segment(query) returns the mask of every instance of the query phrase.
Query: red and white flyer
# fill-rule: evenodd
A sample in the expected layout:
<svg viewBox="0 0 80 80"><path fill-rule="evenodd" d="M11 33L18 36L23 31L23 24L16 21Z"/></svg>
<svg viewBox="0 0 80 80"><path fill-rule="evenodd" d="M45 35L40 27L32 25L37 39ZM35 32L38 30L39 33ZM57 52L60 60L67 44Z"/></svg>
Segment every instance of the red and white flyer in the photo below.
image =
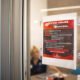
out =
<svg viewBox="0 0 80 80"><path fill-rule="evenodd" d="M58 15L47 16L43 18L43 25L42 23L43 27L43 59L42 57L43 64L52 65L56 66L61 67L72 69L76 69L77 65L77 41L76 43L77 39L76 41L77 37L77 14L75 13L70 13L66 14L62 14Z"/></svg>

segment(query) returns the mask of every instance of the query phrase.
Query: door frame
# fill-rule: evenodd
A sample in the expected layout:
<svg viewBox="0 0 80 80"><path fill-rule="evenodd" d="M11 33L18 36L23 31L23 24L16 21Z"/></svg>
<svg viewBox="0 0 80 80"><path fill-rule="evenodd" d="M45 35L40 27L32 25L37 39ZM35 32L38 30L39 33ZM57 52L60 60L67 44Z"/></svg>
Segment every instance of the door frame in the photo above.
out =
<svg viewBox="0 0 80 80"><path fill-rule="evenodd" d="M23 80L30 80L30 53L29 55L30 51L30 44L29 46L30 42L29 43L30 39L29 37L30 33L29 31L30 31L29 25L30 21L29 18L30 20L29 16L30 17L29 15L30 11L30 0L24 0L23 5L23 28L22 29L23 33L22 31L23 38L22 42L23 40L23 46L22 44L23 48L22 46L23 50L23 57L22 55L23 59L22 58L23 62L23 68L22 66L23 70L23 75L22 73L23 77Z"/></svg>

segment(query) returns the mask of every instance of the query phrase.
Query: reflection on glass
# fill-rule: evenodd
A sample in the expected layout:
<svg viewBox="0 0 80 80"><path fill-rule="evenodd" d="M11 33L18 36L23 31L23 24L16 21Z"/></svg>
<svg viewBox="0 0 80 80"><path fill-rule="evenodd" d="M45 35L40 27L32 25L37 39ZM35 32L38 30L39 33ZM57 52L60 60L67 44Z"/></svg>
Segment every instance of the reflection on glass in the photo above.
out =
<svg viewBox="0 0 80 80"><path fill-rule="evenodd" d="M58 14L71 13L75 12L79 15L77 16L80 16L80 5L79 7L80 0L75 0L77 1L73 0L68 0L70 1L66 0L59 0L61 1L57 0L31 0L30 5L30 51L31 49L30 53L31 57L30 63L31 61L30 70L31 68L30 72L31 70L31 75L36 74L36 75L31 77L32 80L38 80L40 79L43 80L44 76L49 76L50 74L48 73L54 73L55 71L55 70L60 71L62 71L62 73L71 73L69 74L75 73L76 75L75 71L67 69L61 68L60 67L59 70L58 69L58 68L57 68L53 67L53 71L52 71L51 72L50 69L51 68L51 70L52 70L52 67L53 66L49 67L48 66L50 65L46 65L42 64L43 47L43 31L42 18L46 16L49 16ZM73 80L77 80L76 79L75 75L74 78L71 74L71 78L73 78ZM79 50L80 45L78 45L78 52L80 52L80 48ZM37 76L38 78L36 79L35 77L37 74L39 76ZM78 43L80 43L80 39L78 39ZM78 37L80 33L79 32L80 31L78 31L78 35ZM43 75L42 77L42 72L43 73L46 73L44 74ZM77 69L76 71L78 72Z"/></svg>

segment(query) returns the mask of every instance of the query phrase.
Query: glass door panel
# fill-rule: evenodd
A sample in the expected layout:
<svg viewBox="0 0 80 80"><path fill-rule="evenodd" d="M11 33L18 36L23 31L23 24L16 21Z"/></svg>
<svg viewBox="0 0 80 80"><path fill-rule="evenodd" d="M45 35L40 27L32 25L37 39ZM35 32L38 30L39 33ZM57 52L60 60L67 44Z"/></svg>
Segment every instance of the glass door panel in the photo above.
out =
<svg viewBox="0 0 80 80"><path fill-rule="evenodd" d="M80 51L80 45L78 45L80 41L79 37L78 37L80 33L79 29L80 23L80 1L78 0L59 0L30 0L29 7L29 24L29 41L29 50L28 57L31 57L29 58L30 68L30 74L31 80L46 80L46 77L50 75L50 74L54 74L56 72L61 72L66 74L69 73L71 74L74 73L76 74L77 70L77 53L79 53ZM67 63L66 67L64 61L67 61L68 65ZM60 65L58 65L60 60L62 60ZM77 80L76 76L74 76L74 80ZM72 78L73 75L68 75ZM73 69L75 70L70 70ZM71 64L70 62L71 60ZM69 37L66 37L67 36ZM77 37L74 37L75 36Z"/></svg>

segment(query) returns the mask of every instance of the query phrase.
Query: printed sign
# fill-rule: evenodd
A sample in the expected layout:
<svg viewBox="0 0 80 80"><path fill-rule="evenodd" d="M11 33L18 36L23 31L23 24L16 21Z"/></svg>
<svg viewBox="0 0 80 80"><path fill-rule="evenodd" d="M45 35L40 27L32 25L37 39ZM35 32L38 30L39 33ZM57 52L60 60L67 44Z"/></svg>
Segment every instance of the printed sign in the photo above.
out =
<svg viewBox="0 0 80 80"><path fill-rule="evenodd" d="M67 14L63 14L57 15L47 16L43 18L43 25L42 23L43 27L43 59L42 57L43 64L51 65L67 68L72 69L76 69L77 65L76 61L77 59L77 41L76 43L77 39L76 41L77 37L77 14L75 13L69 13Z"/></svg>
<svg viewBox="0 0 80 80"><path fill-rule="evenodd" d="M73 60L73 56L74 56L73 52L74 48L74 20L60 20L62 21L57 21L45 22L43 23L44 29L44 37L43 35L44 39L43 37L44 43L43 48L44 46L43 53L44 57L56 58L61 59Z"/></svg>

